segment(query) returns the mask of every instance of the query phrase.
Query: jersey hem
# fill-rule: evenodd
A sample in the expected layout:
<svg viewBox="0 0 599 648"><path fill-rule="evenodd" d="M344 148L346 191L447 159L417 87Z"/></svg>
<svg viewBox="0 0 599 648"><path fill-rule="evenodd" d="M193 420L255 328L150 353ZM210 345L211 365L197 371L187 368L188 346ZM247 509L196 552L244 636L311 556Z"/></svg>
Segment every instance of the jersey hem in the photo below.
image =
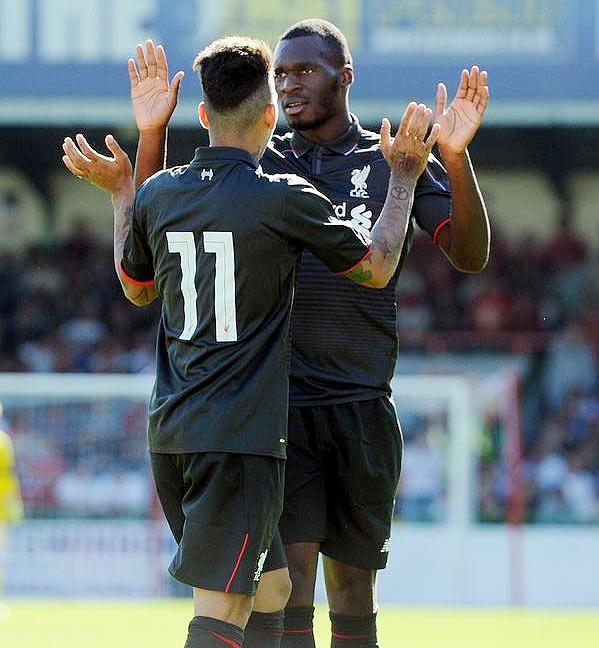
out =
<svg viewBox="0 0 599 648"><path fill-rule="evenodd" d="M239 450L227 449L220 447L185 449L181 448L171 449L162 447L158 448L149 444L148 451L152 454L168 454L170 455L185 454L222 453L270 457L274 459L286 460L286 453L285 451L278 453L262 451L263 452L257 451L252 452L245 450Z"/></svg>
<svg viewBox="0 0 599 648"><path fill-rule="evenodd" d="M382 397L391 397L391 389L388 390L377 390L369 393L357 394L350 396L341 396L330 398L301 400L289 399L289 407L310 407L334 405L370 400L375 400Z"/></svg>

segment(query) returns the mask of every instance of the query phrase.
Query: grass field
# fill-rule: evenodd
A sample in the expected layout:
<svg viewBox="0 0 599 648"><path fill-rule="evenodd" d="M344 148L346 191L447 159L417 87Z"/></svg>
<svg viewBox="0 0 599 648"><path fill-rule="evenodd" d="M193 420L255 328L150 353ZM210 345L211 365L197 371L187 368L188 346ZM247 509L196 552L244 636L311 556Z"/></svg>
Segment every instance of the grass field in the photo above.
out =
<svg viewBox="0 0 599 648"><path fill-rule="evenodd" d="M0 648L150 648L179 648L183 646L187 620L190 615L190 603L181 600L152 602L74 602L24 601L18 600L0 606ZM597 648L599 644L599 612L543 611L510 610L387 608L380 611L379 636L381 648L520 648ZM319 648L329 648L328 621L325 609L317 609L317 644Z"/></svg>

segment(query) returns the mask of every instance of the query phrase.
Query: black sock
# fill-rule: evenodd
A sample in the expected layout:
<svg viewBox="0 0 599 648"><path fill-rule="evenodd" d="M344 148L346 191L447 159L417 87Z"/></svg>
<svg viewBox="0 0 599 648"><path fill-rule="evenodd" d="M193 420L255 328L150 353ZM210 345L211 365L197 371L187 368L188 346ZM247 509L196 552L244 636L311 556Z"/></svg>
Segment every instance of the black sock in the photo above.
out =
<svg viewBox="0 0 599 648"><path fill-rule="evenodd" d="M376 617L376 613L368 615L360 616L341 615L330 612L330 617L332 624L332 633L331 648L378 648L377 640Z"/></svg>
<svg viewBox="0 0 599 648"><path fill-rule="evenodd" d="M306 606L304 607L289 607L285 608L284 633L280 648L315 648L315 642L313 630L313 626L314 606Z"/></svg>
<svg viewBox="0 0 599 648"><path fill-rule="evenodd" d="M271 613L267 613L253 612L245 629L245 637L243 645L246 648L279 648L281 644L281 639L283 635L284 625L284 610Z"/></svg>
<svg viewBox="0 0 599 648"><path fill-rule="evenodd" d="M244 631L239 627L220 620L208 617L195 616L189 624L188 637L184 648L242 648L244 637Z"/></svg>

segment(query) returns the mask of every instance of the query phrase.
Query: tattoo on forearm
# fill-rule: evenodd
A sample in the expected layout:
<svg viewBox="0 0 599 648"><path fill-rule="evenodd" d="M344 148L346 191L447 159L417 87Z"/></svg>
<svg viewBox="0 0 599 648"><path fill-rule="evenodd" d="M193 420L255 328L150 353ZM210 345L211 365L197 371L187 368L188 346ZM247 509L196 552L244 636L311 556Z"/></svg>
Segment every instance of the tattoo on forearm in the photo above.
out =
<svg viewBox="0 0 599 648"><path fill-rule="evenodd" d="M404 201L409 199L409 192L404 186L396 187L395 186L391 188L391 196L396 200L400 201Z"/></svg>
<svg viewBox="0 0 599 648"><path fill-rule="evenodd" d="M373 276L372 271L365 269L362 264L361 264L354 268L351 272L347 273L347 277L356 282L361 283L365 283L372 280Z"/></svg>
<svg viewBox="0 0 599 648"><path fill-rule="evenodd" d="M378 221L372 231L372 246L381 252L385 261L394 266L400 257L405 238L413 200L414 185L409 185L396 180L395 184L392 177L385 206Z"/></svg>
<svg viewBox="0 0 599 648"><path fill-rule="evenodd" d="M131 201L123 204L118 204L114 206L114 251L115 267L120 278L120 264L123 257L124 246L130 231L133 215L133 198Z"/></svg>

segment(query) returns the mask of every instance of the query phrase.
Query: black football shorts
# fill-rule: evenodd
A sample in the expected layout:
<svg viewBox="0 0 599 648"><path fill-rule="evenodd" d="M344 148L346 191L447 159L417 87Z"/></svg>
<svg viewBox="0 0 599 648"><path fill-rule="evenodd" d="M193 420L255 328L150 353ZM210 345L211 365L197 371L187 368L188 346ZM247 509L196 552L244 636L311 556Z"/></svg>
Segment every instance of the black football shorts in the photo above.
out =
<svg viewBox="0 0 599 648"><path fill-rule="evenodd" d="M174 454L151 453L152 469L159 499L171 530L178 544L178 549L169 568L170 573L179 580L194 587L212 590L253 595L264 568L273 569L286 566L277 527L282 507L284 471L285 461L272 457L213 452ZM268 562L269 550L274 538L273 555Z"/></svg>
<svg viewBox="0 0 599 648"><path fill-rule="evenodd" d="M334 405L290 407L284 506L279 527L284 543L319 542L323 554L341 562L365 569L382 569L386 566L389 549L394 501L400 475L403 444L400 428L392 401L387 397Z"/></svg>

